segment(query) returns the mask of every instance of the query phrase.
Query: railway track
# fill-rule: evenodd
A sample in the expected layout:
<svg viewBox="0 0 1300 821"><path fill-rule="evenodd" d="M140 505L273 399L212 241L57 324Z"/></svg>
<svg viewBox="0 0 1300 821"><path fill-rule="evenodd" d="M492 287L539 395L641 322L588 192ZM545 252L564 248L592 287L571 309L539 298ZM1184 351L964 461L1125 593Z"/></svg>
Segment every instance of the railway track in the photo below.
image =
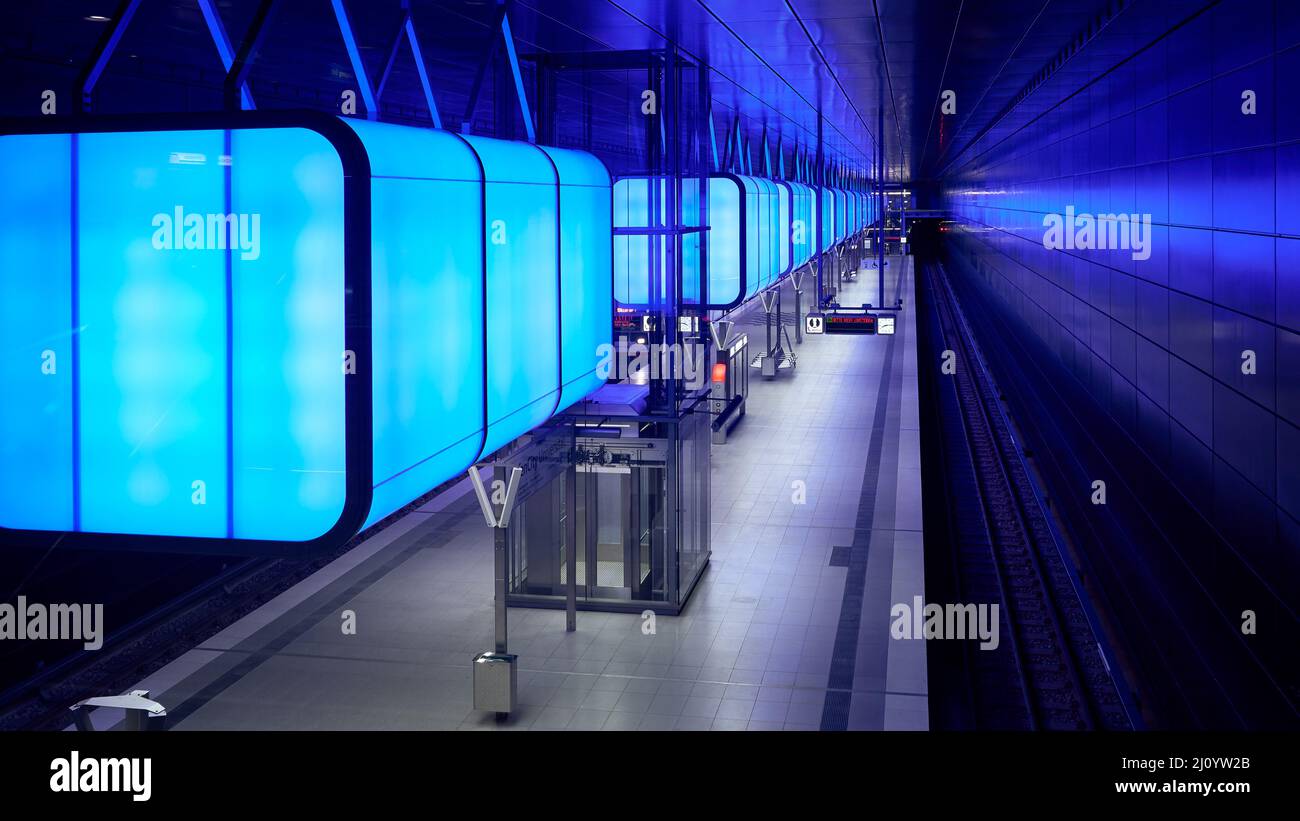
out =
<svg viewBox="0 0 1300 821"><path fill-rule="evenodd" d="M924 278L935 308L942 349L956 355L942 426L949 473L955 583L965 603L999 603L1001 646L995 650L965 649L975 727L982 729L1061 730L1123 730L1132 728L1087 614L1021 455L998 393L941 264L926 265Z"/></svg>

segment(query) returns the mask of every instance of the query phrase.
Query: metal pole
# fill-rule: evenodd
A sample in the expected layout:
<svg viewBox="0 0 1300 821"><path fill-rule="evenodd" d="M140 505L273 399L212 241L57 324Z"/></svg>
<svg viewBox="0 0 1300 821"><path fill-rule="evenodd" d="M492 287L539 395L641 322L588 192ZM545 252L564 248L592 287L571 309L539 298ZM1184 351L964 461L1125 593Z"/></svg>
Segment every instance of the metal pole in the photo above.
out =
<svg viewBox="0 0 1300 821"><path fill-rule="evenodd" d="M577 495L576 446L570 449L570 460L565 477L566 515L565 535L567 571L566 629L569 633L576 631L577 571L577 555L578 551L576 518L578 514Z"/></svg>
<svg viewBox="0 0 1300 821"><path fill-rule="evenodd" d="M906 228L906 217L908 205L908 199L907 195L902 195L902 207L900 219L901 220L900 251L905 253L906 239L907 235Z"/></svg>
<svg viewBox="0 0 1300 821"><path fill-rule="evenodd" d="M795 273L795 280L792 284L794 285L795 309L796 344L801 344L803 340L801 306L801 278L797 270Z"/></svg>
<svg viewBox="0 0 1300 821"><path fill-rule="evenodd" d="M112 57L135 13L141 4L141 0L123 0L114 17L111 28L104 34L94 53L94 58L83 74L81 80L81 110L88 114L91 110L94 89Z"/></svg>
<svg viewBox="0 0 1300 821"><path fill-rule="evenodd" d="M238 111L241 103L241 91L246 89L246 81L256 54L269 28L269 22L276 7L276 0L262 0L247 31L233 62L226 74L224 89L226 108Z"/></svg>
<svg viewBox="0 0 1300 821"><path fill-rule="evenodd" d="M507 528L494 526L495 592L494 606L495 614L495 652L502 654L507 653L507 565L508 551ZM504 466L498 465L494 467L494 487L504 487L509 480L509 476Z"/></svg>
<svg viewBox="0 0 1300 821"><path fill-rule="evenodd" d="M823 223L825 216L822 199L824 194L823 190L825 185L823 143L823 124L822 117L819 110L817 122L816 175L815 181L817 194L815 205L817 212L816 248L817 252L816 295L816 304L819 310L824 303L823 264L823 257L825 250L822 245L822 239L825 229Z"/></svg>
<svg viewBox="0 0 1300 821"><path fill-rule="evenodd" d="M885 295L885 236L886 214L885 178L884 125L884 90L883 74L880 83L880 98L882 102L878 111L877 169L880 219L880 229L877 255L878 257L878 307L884 307Z"/></svg>
<svg viewBox="0 0 1300 821"><path fill-rule="evenodd" d="M776 286L776 347L777 351L785 352L785 348L781 346L781 318L781 286ZM776 365L780 365L779 361Z"/></svg>

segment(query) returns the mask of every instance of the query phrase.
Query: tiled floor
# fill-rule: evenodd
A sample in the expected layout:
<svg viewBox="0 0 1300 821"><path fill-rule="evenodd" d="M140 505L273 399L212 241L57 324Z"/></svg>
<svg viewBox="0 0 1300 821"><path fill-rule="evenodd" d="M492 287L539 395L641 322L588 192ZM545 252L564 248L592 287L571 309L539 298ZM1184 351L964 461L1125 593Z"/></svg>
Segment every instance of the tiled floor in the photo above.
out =
<svg viewBox="0 0 1300 821"><path fill-rule="evenodd" d="M579 613L576 633L566 633L560 611L510 609L510 651L520 654L519 710L503 723L472 709L470 658L492 644L492 540L465 482L139 684L167 706L178 729L719 729L924 729L927 723L925 643L888 639L889 607L923 591L919 444L910 260L892 259L886 292L893 295L901 267L905 304L894 337L812 336L798 347L798 368L769 382L753 375L747 413L726 444L713 448L713 553L710 568L681 617L659 616L650 635L637 614ZM874 300L874 271L842 293L842 305ZM355 613L356 635L343 635L344 611ZM751 339L762 340L762 325L750 325Z"/></svg>

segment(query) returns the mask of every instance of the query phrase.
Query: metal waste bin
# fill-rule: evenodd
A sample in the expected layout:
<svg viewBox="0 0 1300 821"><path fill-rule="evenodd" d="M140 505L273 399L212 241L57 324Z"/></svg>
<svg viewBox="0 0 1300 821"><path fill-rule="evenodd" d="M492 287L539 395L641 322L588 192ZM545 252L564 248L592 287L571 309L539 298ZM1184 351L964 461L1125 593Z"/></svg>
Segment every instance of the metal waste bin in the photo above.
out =
<svg viewBox="0 0 1300 821"><path fill-rule="evenodd" d="M473 662L473 671L474 709L502 713L514 712L516 705L517 681L517 656L513 654L492 652L484 652L475 656Z"/></svg>

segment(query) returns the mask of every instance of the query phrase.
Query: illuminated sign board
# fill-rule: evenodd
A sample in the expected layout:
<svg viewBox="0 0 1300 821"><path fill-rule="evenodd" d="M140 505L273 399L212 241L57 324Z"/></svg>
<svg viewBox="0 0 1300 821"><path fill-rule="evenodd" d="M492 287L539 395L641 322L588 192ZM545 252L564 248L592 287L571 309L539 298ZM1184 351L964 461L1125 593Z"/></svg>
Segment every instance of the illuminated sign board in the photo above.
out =
<svg viewBox="0 0 1300 821"><path fill-rule="evenodd" d="M877 330L877 317L870 314L846 314L833 313L825 315L824 320L825 334L875 334Z"/></svg>

